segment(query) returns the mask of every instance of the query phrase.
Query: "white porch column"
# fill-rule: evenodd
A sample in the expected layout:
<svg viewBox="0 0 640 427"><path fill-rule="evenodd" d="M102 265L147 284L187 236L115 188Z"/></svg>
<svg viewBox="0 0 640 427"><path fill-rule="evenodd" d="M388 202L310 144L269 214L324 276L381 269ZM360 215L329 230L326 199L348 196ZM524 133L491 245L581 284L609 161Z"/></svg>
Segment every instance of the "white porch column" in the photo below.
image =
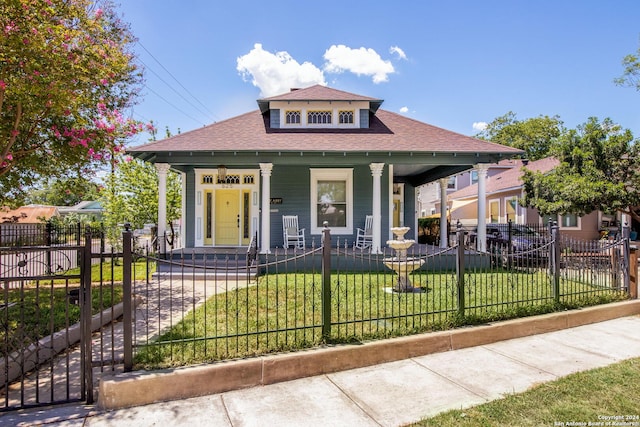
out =
<svg viewBox="0 0 640 427"><path fill-rule="evenodd" d="M384 168L384 163L371 163L370 168L373 179L373 183L372 190L373 188L372 207L373 224L372 235L372 248L371 252L375 254L381 253L381 179Z"/></svg>
<svg viewBox="0 0 640 427"><path fill-rule="evenodd" d="M261 170L262 184L261 215L261 253L266 254L270 253L270 207L270 181L273 165L272 163L260 163L259 165Z"/></svg>
<svg viewBox="0 0 640 427"><path fill-rule="evenodd" d="M156 163L155 165L158 176L158 220L157 229L159 249L160 253L166 252L166 240L165 236L167 223L167 174L170 168L170 165L166 163Z"/></svg>
<svg viewBox="0 0 640 427"><path fill-rule="evenodd" d="M488 164L478 164L474 166L478 173L478 184L477 215L478 221L477 230L476 249L483 252L486 251L486 181L488 166Z"/></svg>
<svg viewBox="0 0 640 427"><path fill-rule="evenodd" d="M440 248L448 248L448 232L449 234L448 226L447 209L448 203L447 196L448 178L442 178L439 180L440 188L440 228L441 232L440 235Z"/></svg>

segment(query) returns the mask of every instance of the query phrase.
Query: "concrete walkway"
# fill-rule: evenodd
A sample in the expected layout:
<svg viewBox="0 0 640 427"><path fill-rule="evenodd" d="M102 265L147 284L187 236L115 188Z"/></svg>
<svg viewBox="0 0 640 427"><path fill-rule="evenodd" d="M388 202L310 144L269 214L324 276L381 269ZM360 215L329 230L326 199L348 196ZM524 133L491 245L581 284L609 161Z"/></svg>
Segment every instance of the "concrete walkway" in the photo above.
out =
<svg viewBox="0 0 640 427"><path fill-rule="evenodd" d="M277 426L401 426L450 409L467 407L500 398L506 394L522 392L535 385L579 371L605 366L629 358L640 357L640 316L630 316L552 332L402 360L373 366L183 400L153 404L111 411L99 411L94 406L72 405L0 414L0 425L23 426L45 424L57 426Z"/></svg>

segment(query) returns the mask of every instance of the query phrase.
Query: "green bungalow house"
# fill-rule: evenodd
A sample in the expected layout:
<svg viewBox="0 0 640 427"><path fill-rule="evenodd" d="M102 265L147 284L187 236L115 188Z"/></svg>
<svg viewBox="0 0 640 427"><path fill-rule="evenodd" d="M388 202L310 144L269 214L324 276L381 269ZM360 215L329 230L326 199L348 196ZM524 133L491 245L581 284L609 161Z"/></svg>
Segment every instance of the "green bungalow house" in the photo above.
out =
<svg viewBox="0 0 640 427"><path fill-rule="evenodd" d="M465 136L380 109L382 100L316 85L259 100L257 110L201 128L130 149L131 156L154 163L159 173L159 234L166 230L166 174L169 169L181 172L183 180L182 244L186 248L227 247L247 246L256 235L261 253L269 253L271 249L284 246L283 216L297 215L299 228L305 228L305 245L319 244L324 221L328 221L333 236L355 243L358 229L364 227L366 216L373 216L369 249L378 254L390 236L389 227L409 226L412 230L406 238L416 238L416 188L423 184L520 154L519 150Z"/></svg>

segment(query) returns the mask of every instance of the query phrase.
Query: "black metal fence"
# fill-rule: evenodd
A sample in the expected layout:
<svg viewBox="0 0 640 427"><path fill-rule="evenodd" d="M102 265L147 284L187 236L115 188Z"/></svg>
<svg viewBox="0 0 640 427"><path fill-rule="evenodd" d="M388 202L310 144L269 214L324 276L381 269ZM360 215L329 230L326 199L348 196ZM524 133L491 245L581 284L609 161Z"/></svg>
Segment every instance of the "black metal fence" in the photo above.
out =
<svg viewBox="0 0 640 427"><path fill-rule="evenodd" d="M94 373L121 368L123 356L122 324L115 322L123 313L122 290L122 253L116 253L112 247L106 250L103 234L97 230L82 226L62 227L43 224L23 229L26 233L0 249L0 411L76 401L92 402L94 393Z"/></svg>
<svg viewBox="0 0 640 427"><path fill-rule="evenodd" d="M540 241L523 249L509 244L492 246L485 252L477 252L462 228L457 231L457 244L444 250L431 245L412 245L405 254L388 247L378 254L356 249L338 241L332 244L329 230L325 230L321 246L304 251L282 249L259 255L256 263L249 263L242 253L191 253L182 251L167 260L145 254L147 280L134 283L132 291L142 300L133 318L131 367L161 367L235 358L317 346L324 343L354 342L416 333L619 300L629 297L629 240L581 242L562 237L557 226Z"/></svg>
<svg viewBox="0 0 640 427"><path fill-rule="evenodd" d="M0 394L4 400L1 410L80 400L92 402L96 380L101 372L182 365L314 347L327 343L355 342L410 334L619 300L628 297L630 265L628 229L618 239L586 242L565 238L556 227L527 242L512 235L506 242L491 244L485 252L477 251L467 232L460 227L450 248L400 242L378 253L357 249L341 239L333 240L327 228L319 245L305 250L259 249L255 238L245 251L229 251L212 248L184 249L160 255L137 248L131 231L124 231L122 244L108 245L98 230L80 227L57 230L44 226L7 246L0 246Z"/></svg>

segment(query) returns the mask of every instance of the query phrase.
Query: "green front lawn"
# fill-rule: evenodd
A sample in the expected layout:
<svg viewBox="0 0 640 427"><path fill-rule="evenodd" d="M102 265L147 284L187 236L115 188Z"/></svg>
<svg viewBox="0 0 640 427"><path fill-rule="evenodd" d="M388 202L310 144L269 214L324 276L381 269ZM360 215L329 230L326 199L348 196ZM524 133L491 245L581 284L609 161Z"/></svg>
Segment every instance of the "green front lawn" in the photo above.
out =
<svg viewBox="0 0 640 427"><path fill-rule="evenodd" d="M329 343L356 342L451 328L466 325L543 313L564 309L609 302L627 298L624 293L573 282L564 282L560 291L565 293L570 289L577 294L561 298L560 304L555 303L548 277L542 273L503 272L466 275L465 299L466 309L464 315L459 314L455 275L444 273L423 273L412 276L413 286L423 288L423 293L396 293L387 291L395 285L396 276L388 273L369 274L353 273L332 275L331 317L332 325ZM155 342L139 349L136 360L140 366L171 366L258 355L272 352L296 350L320 345L324 342L321 331L322 319L322 279L320 274L269 274L259 278L257 284L215 295L194 310L189 311Z"/></svg>

